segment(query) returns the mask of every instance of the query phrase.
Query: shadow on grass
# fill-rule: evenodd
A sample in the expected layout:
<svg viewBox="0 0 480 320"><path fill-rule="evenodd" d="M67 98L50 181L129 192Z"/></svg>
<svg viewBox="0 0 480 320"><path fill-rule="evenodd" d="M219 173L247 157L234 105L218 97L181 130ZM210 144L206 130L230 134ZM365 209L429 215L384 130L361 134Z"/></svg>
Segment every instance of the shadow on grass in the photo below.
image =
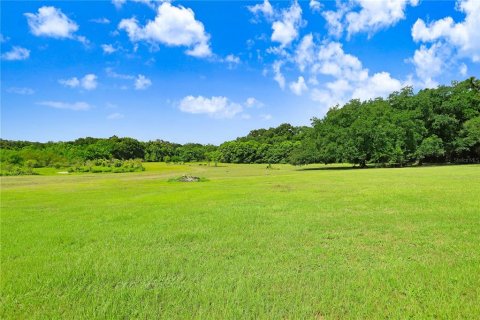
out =
<svg viewBox="0 0 480 320"><path fill-rule="evenodd" d="M355 167L323 167L305 168L299 168L295 170L300 171L309 171L326 170L351 170L362 169L366 169L357 166Z"/></svg>
<svg viewBox="0 0 480 320"><path fill-rule="evenodd" d="M381 166L369 165L365 167L355 166L346 166L330 167L326 166L322 167L306 168L299 168L295 171L313 171L324 170L331 171L340 170L338 171L345 170L354 170L377 169L390 169L413 168L420 168L437 167L454 166L471 165L480 164L480 163L427 163L429 164L417 165L393 166Z"/></svg>

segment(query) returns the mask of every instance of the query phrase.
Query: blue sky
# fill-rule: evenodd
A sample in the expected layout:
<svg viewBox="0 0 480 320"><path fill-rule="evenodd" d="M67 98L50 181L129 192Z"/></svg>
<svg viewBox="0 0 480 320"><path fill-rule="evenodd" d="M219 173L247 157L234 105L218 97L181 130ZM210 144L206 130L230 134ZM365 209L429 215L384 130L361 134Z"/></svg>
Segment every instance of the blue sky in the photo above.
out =
<svg viewBox="0 0 480 320"><path fill-rule="evenodd" d="M309 125L311 117L322 117L329 107L353 98L366 99L383 96L410 84L416 90L480 75L480 0L442 1L401 0L293 1L183 1L115 0L111 1L1 1L1 138L41 141L69 140L84 136L107 137L113 135L128 136L143 140L162 139L177 142L219 143L246 134L251 129L274 126L287 121L295 125Z"/></svg>

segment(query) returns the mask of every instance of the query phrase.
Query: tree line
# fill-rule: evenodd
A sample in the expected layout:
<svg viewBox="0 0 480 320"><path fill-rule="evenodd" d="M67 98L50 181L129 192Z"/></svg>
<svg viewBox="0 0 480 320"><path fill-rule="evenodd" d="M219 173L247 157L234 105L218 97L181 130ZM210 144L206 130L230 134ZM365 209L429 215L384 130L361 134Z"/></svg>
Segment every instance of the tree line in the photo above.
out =
<svg viewBox="0 0 480 320"><path fill-rule="evenodd" d="M67 142L37 142L0 140L0 160L3 168L68 167L100 159L111 160L115 159L122 160L138 159L149 162L185 162L266 163L270 164L287 163L298 165L312 163L349 163L363 167L370 165L383 166L401 166L426 163L480 162L480 80L472 77L466 80L416 92L409 86L384 98L378 98L366 101L352 100L342 106L338 105L331 108L323 118L313 118L311 126L295 126L284 124L274 128L253 130L246 136L222 143L218 146L194 143L180 144L159 140L143 142L127 137L93 138L89 137Z"/></svg>

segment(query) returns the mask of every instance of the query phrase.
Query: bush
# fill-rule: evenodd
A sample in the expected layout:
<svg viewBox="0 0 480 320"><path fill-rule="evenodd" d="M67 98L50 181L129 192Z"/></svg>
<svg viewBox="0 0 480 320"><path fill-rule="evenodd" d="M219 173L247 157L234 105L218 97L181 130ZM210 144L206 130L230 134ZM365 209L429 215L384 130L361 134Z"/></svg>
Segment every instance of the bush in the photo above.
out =
<svg viewBox="0 0 480 320"><path fill-rule="evenodd" d="M111 172L115 173L144 171L145 170L140 159L130 160L123 160L115 159L111 160L101 159L95 160L89 160L82 164L77 164L69 168L67 172L83 172L100 173Z"/></svg>
<svg viewBox="0 0 480 320"><path fill-rule="evenodd" d="M38 173L34 172L33 169L34 168L8 164L4 165L2 165L0 172L0 176L10 176L29 175L38 175Z"/></svg>

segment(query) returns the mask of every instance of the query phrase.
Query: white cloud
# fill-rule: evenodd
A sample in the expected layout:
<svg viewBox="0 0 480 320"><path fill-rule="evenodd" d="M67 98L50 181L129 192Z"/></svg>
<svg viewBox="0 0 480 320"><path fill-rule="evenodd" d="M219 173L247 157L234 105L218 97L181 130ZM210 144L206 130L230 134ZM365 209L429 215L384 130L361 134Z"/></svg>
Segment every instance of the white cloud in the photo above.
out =
<svg viewBox="0 0 480 320"><path fill-rule="evenodd" d="M313 38L312 34L307 34L309 35L304 36L302 40L296 49L294 59L298 66L301 72L302 71L303 72L306 66L310 64L314 61L315 57L314 56L314 45Z"/></svg>
<svg viewBox="0 0 480 320"><path fill-rule="evenodd" d="M258 14L261 13L265 16L268 17L270 17L274 15L274 11L269 1L268 0L264 0L264 2L260 4L257 4L253 6L249 6L247 7L249 11L256 15L260 15Z"/></svg>
<svg viewBox="0 0 480 320"><path fill-rule="evenodd" d="M328 10L323 12L322 15L327 22L328 29L328 33L338 38L341 36L344 30L344 23L342 20L344 17L346 12L348 12L349 8L347 4L339 2L337 2L337 10L335 11Z"/></svg>
<svg viewBox="0 0 480 320"><path fill-rule="evenodd" d="M312 70L319 73L332 76L336 78L342 78L353 81L363 81L367 79L368 75L368 70L363 69L362 64L358 58L350 54L347 54L343 51L342 44L338 42L327 42L320 46L315 62L312 67Z"/></svg>
<svg viewBox="0 0 480 320"><path fill-rule="evenodd" d="M0 57L4 60L11 61L25 60L29 58L30 54L30 50L27 49L22 47L17 46L13 46L11 51L3 53Z"/></svg>
<svg viewBox="0 0 480 320"><path fill-rule="evenodd" d="M279 85L282 90L283 88L284 90L286 81L284 76L281 71L281 66L282 68L283 62L281 61L275 61L273 65L274 79Z"/></svg>
<svg viewBox="0 0 480 320"><path fill-rule="evenodd" d="M238 64L240 63L240 59L239 57L232 54L230 54L226 56L225 61L232 64Z"/></svg>
<svg viewBox="0 0 480 320"><path fill-rule="evenodd" d="M73 77L68 79L63 79L59 80L59 83L67 87L73 88L77 88L80 87L86 90L95 90L98 84L97 79L98 77L94 74L88 74L83 77L84 78L78 79L77 77Z"/></svg>
<svg viewBox="0 0 480 320"><path fill-rule="evenodd" d="M433 79L442 73L445 67L444 60L451 54L447 47L443 46L440 43L432 45L429 49L424 45L415 51L413 58L409 60L415 66L417 77L423 82L419 85L422 87L435 87L437 84Z"/></svg>
<svg viewBox="0 0 480 320"><path fill-rule="evenodd" d="M136 90L144 90L146 89L152 85L152 80L141 74L140 74L136 76L129 74L123 74L115 72L112 68L106 68L105 71L108 77L116 79L125 80L133 80L133 85ZM121 89L128 89L128 87L126 86L121 86Z"/></svg>
<svg viewBox="0 0 480 320"><path fill-rule="evenodd" d="M347 28L348 36L360 32L366 32L371 34L381 29L394 25L399 21L405 19L405 10L407 5L417 6L419 0L386 0L382 1L360 0L356 0L362 8L359 12L349 12L346 16Z"/></svg>
<svg viewBox="0 0 480 320"><path fill-rule="evenodd" d="M125 74L121 74L116 72L111 68L106 68L105 71L108 77L113 78L125 80L131 80L135 79L135 76L133 75Z"/></svg>
<svg viewBox="0 0 480 320"><path fill-rule="evenodd" d="M460 66L460 67L459 71L462 76L466 76L468 72L468 70L467 65L464 63L463 62Z"/></svg>
<svg viewBox="0 0 480 320"><path fill-rule="evenodd" d="M83 102L78 102L72 103L57 101L45 101L41 102L38 102L39 105L45 106L58 109L65 109L77 111L84 111L88 110L92 108L92 106L87 103Z"/></svg>
<svg viewBox="0 0 480 320"><path fill-rule="evenodd" d="M25 87L11 87L6 89L6 91L9 93L11 93L23 95L31 95L35 93L35 92L33 89Z"/></svg>
<svg viewBox="0 0 480 320"><path fill-rule="evenodd" d="M234 69L237 65L241 64L239 63L241 62L239 57L232 54L230 54L225 57L225 58L220 60L228 65L228 69Z"/></svg>
<svg viewBox="0 0 480 320"><path fill-rule="evenodd" d="M80 85L80 80L76 77L72 77L74 78L67 79L63 79L59 80L59 83L67 87L74 88L79 87Z"/></svg>
<svg viewBox="0 0 480 320"><path fill-rule="evenodd" d="M388 72L381 72L370 75L368 69L363 67L362 63L356 56L349 54L344 51L341 43L333 41L325 41L319 44L315 44L311 35L307 35L298 46L292 60L303 74L294 82L290 82L290 88L294 94L301 95L306 91L310 91L310 96L312 100L319 102L324 107L329 107L339 104L343 104L354 97L363 100L379 97L385 97L393 91L399 90L404 85L401 81L392 77ZM320 75L333 78L333 80L320 83L316 78ZM308 88L305 80L305 76L309 76L309 80L310 88Z"/></svg>
<svg viewBox="0 0 480 320"><path fill-rule="evenodd" d="M167 2L163 2L158 8L157 15L154 21L148 21L144 27L140 27L136 18L124 19L119 23L119 29L126 31L131 41L134 42L145 41L152 44L156 44L160 43L169 46L184 46L189 48L186 52L186 54L197 57L207 57L212 54L209 44L210 35L205 32L204 26L200 21L196 20L193 10L180 6L174 6Z"/></svg>
<svg viewBox="0 0 480 320"><path fill-rule="evenodd" d="M309 5L310 9L314 12L320 12L322 6L320 2L321 1L315 0L310 0Z"/></svg>
<svg viewBox="0 0 480 320"><path fill-rule="evenodd" d="M405 10L408 5L415 6L418 4L418 0L384 0L380 1L364 0L353 0L347 3L341 2L337 2L337 11L327 11L322 14L327 21L329 29L329 33L333 35L340 36L345 28L349 37L354 34L364 32L368 33L370 36L379 30L392 26L405 18Z"/></svg>
<svg viewBox="0 0 480 320"><path fill-rule="evenodd" d="M96 23L99 24L110 24L110 20L104 17L102 18L91 19L90 22Z"/></svg>
<svg viewBox="0 0 480 320"><path fill-rule="evenodd" d="M272 119L273 118L271 114L261 114L260 117L261 119L267 121Z"/></svg>
<svg viewBox="0 0 480 320"><path fill-rule="evenodd" d="M118 49L113 46L114 45L108 44L102 44L101 46L102 48L104 53L107 54L111 54L117 51Z"/></svg>
<svg viewBox="0 0 480 320"><path fill-rule="evenodd" d="M296 82L291 82L289 86L291 91L296 95L300 96L301 95L306 91L308 90L308 88L303 77L304 76L299 76Z"/></svg>
<svg viewBox="0 0 480 320"><path fill-rule="evenodd" d="M436 43L442 40L448 45L457 50L460 57L471 59L474 62L480 62L480 1L476 0L460 0L457 4L458 9L465 14L465 19L461 22L455 23L452 17L447 17L434 21L427 25L422 19L418 19L413 26L412 31L412 36L415 42Z"/></svg>
<svg viewBox="0 0 480 320"><path fill-rule="evenodd" d="M231 102L228 98L221 96L214 96L210 98L205 97L201 96L193 97L195 96L187 96L182 99L179 105L180 110L183 112L195 114L206 114L212 117L217 118L231 118L242 111L243 109L241 105L237 103Z"/></svg>
<svg viewBox="0 0 480 320"><path fill-rule="evenodd" d="M38 9L38 13L25 13L31 33L37 36L41 36L50 37L58 39L75 39L87 45L88 41L84 36L78 36L74 34L79 28L78 25L64 14L61 10L51 6L44 6Z"/></svg>
<svg viewBox="0 0 480 320"><path fill-rule="evenodd" d="M271 40L275 42L279 42L282 47L288 46L290 43L298 37L298 30L301 26L302 22L302 10L298 3L295 1L289 8L282 11L281 20L274 21L272 25L273 32L271 36Z"/></svg>
<svg viewBox="0 0 480 320"><path fill-rule="evenodd" d="M131 2L140 3L144 4L153 9L155 9L155 2L159 1L157 0L130 0ZM113 5L118 9L122 8L122 6L128 1L126 0L112 0Z"/></svg>
<svg viewBox="0 0 480 320"><path fill-rule="evenodd" d="M246 107L249 108L255 107L260 108L264 106L264 104L260 101L253 97L250 97L246 99L245 104Z"/></svg>
<svg viewBox="0 0 480 320"><path fill-rule="evenodd" d="M110 113L107 117L108 120L116 120L124 118L124 115L120 113L112 113L111 115Z"/></svg>
<svg viewBox="0 0 480 320"><path fill-rule="evenodd" d="M356 99L365 100L378 97L384 97L388 96L392 92L400 90L402 88L402 84L399 80L392 78L388 72L382 72L376 73L373 76L369 77L367 81L359 83L357 88L353 91L352 98Z"/></svg>
<svg viewBox="0 0 480 320"><path fill-rule="evenodd" d="M97 81L97 76L94 74L86 74L82 79L81 84L84 89L88 90L92 90L96 88L98 84Z"/></svg>
<svg viewBox="0 0 480 320"><path fill-rule="evenodd" d="M151 86L152 85L152 81L148 78L143 75L139 74L135 80L135 81L134 85L136 90L144 90Z"/></svg>
<svg viewBox="0 0 480 320"><path fill-rule="evenodd" d="M126 2L126 0L112 0L113 5L118 9L120 9Z"/></svg>

